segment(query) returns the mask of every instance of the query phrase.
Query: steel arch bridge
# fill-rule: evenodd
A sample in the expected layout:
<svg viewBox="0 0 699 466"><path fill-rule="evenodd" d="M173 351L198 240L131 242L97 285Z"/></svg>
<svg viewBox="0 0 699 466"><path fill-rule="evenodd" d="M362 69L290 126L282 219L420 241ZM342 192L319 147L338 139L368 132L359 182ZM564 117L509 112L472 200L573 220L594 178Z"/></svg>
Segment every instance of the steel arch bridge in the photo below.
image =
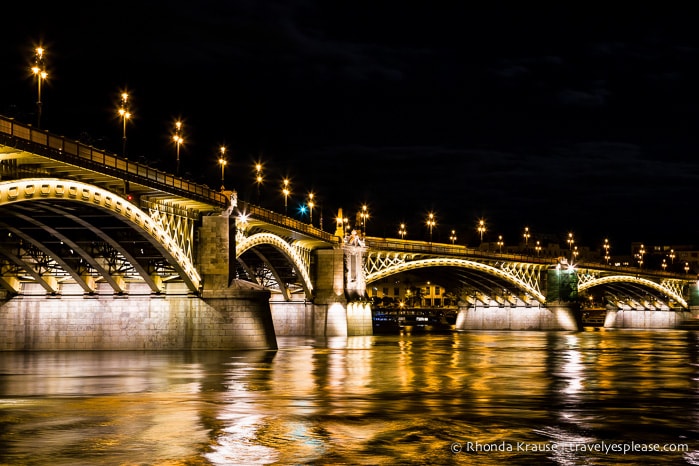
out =
<svg viewBox="0 0 699 466"><path fill-rule="evenodd" d="M536 301L543 305L547 304L547 272L558 267L557 258L540 259L529 256L487 253L458 246L391 240L369 239L365 265L366 282L370 284L403 272L429 268L449 271L439 276L472 291L466 301L473 303L477 300L487 304L491 299L502 303L517 298L526 304ZM601 290L609 303L621 308L625 306L634 308L688 308L689 286L695 282L671 273L644 271L641 275L639 269L611 267L604 264L584 264L575 267L578 292L584 294Z"/></svg>
<svg viewBox="0 0 699 466"><path fill-rule="evenodd" d="M199 290L201 279L193 263L191 252L191 235L183 234L182 226L157 221L164 215L149 215L133 204L115 193L83 182L50 178L30 178L0 182L0 204L5 220L0 222L0 231L4 230L3 240L0 244L0 252L8 261L2 265L2 277L29 275L49 293L57 293L56 285L48 277L71 277L87 294L95 291L95 277L105 280L117 294L124 292L123 284L116 277L138 276L156 293L162 291L154 276L176 276L183 280L191 291Z"/></svg>

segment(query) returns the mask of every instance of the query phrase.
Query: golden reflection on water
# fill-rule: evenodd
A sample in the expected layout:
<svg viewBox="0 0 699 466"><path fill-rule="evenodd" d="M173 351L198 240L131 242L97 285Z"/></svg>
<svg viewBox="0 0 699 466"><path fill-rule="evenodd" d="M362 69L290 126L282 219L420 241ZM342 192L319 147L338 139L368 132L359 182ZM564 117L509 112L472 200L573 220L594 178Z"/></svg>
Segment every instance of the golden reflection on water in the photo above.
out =
<svg viewBox="0 0 699 466"><path fill-rule="evenodd" d="M616 464L620 459L635 462L649 458L627 456L623 458L566 451L543 453L500 452L452 453L452 443L512 444L516 442L590 444L602 441L691 442L693 452L652 457L653 462L670 464L682 458L688 462L697 455L698 345L695 334L685 332L620 331L612 332L470 332L439 335L405 335L322 339L282 338L278 351L167 353L130 352L0 353L0 464L324 464L335 463L358 464L430 463L447 464L529 464L534 461L550 464Z"/></svg>

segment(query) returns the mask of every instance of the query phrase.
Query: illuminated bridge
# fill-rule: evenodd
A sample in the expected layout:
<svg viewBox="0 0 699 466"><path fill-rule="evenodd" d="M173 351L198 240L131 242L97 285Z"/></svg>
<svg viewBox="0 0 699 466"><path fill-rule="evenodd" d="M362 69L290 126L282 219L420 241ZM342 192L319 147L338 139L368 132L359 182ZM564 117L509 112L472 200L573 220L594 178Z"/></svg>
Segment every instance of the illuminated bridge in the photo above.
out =
<svg viewBox="0 0 699 466"><path fill-rule="evenodd" d="M592 290L599 290L614 311L627 315L611 325L669 327L689 316L695 284L684 275L583 263L570 268L554 259L486 253L465 247L368 237L360 244L348 243L342 223L333 234L261 207L238 202L234 192L217 191L119 156L0 117L0 268L2 349L183 348L275 347L274 335L371 335L371 312L366 291L368 285L406 271L428 272L433 280L460 293L460 328L575 328L576 314L571 303Z"/></svg>

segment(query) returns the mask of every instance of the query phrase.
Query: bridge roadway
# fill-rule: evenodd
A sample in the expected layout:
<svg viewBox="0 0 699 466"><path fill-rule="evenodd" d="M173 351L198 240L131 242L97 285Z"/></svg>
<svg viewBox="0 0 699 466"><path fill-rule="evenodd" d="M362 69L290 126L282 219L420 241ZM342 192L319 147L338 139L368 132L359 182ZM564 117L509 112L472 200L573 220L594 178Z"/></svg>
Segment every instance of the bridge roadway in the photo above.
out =
<svg viewBox="0 0 699 466"><path fill-rule="evenodd" d="M220 295L235 301L240 290L266 292L276 334L370 334L370 309L366 302L367 286L403 272L427 270L441 285L458 292L464 309L509 307L519 309L544 308L576 301L579 295L600 289L614 311L680 311L683 318L694 301L695 283L685 275L584 263L572 268L561 267L556 258L487 253L462 246L369 237L361 247L346 243L341 225L334 234L254 205L238 202L234 192L221 192L84 144L0 116L0 282L6 302L29 297L45 299L70 296L115 297L197 297L205 300ZM345 317L331 317L338 303ZM360 316L354 330L350 314ZM505 325L512 328L512 316Z"/></svg>

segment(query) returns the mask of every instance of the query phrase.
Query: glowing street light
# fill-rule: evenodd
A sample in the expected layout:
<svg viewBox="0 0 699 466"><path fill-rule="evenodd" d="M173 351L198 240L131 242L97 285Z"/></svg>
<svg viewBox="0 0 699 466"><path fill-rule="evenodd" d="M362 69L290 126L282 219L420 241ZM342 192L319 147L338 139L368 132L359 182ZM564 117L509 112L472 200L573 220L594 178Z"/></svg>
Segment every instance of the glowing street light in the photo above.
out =
<svg viewBox="0 0 699 466"><path fill-rule="evenodd" d="M310 218L310 224L313 225L313 221L312 217L313 213L313 209L315 205L314 200L314 193L311 191L308 195L309 200L308 201L309 212Z"/></svg>
<svg viewBox="0 0 699 466"><path fill-rule="evenodd" d="M450 241L451 239L452 245L454 245L456 240L457 240L457 236L456 235L455 230L451 230Z"/></svg>
<svg viewBox="0 0 699 466"><path fill-rule="evenodd" d="M431 211L428 215L428 218L426 224L429 228L430 242L432 242L432 238L433 228L436 224L435 216Z"/></svg>
<svg viewBox="0 0 699 466"><path fill-rule="evenodd" d="M44 54L45 50L40 46L35 49L35 60L34 65L31 69L33 73L37 78L37 128L40 128L42 111L42 102L41 95L42 81L46 80L48 75L45 67Z"/></svg>
<svg viewBox="0 0 699 466"><path fill-rule="evenodd" d="M176 173L179 177L180 167L180 146L184 141L181 135L182 122L178 120L175 123L175 133L173 136L173 140L176 145Z"/></svg>
<svg viewBox="0 0 699 466"><path fill-rule="evenodd" d="M499 250L499 252L502 253L502 248L504 244L503 238L501 234L500 236L499 234L497 243Z"/></svg>
<svg viewBox="0 0 699 466"><path fill-rule="evenodd" d="M570 232L568 234L567 244L568 243L570 251L570 260L573 261L573 250L575 241L574 240L573 234L574 233Z"/></svg>
<svg viewBox="0 0 699 466"><path fill-rule="evenodd" d="M604 258L607 264L608 266L609 264L610 258L609 251L611 246L608 239L605 238L603 246L605 253Z"/></svg>
<svg viewBox="0 0 699 466"><path fill-rule="evenodd" d="M128 102L129 94L126 92L121 92L121 104L118 113L122 120L123 124L122 149L122 156L126 159L126 140L127 142L126 133L126 129L127 121L133 116L129 110L128 106Z"/></svg>
<svg viewBox="0 0 699 466"><path fill-rule="evenodd" d="M537 239L535 249L537 253L537 257L539 256L542 248L540 244L540 240L539 242Z"/></svg>
<svg viewBox="0 0 699 466"><path fill-rule="evenodd" d="M477 230L480 235L480 240L482 244L483 241L483 236L486 231L485 221L482 219L480 219L478 225Z"/></svg>
<svg viewBox="0 0 699 466"><path fill-rule="evenodd" d="M639 264L639 268L642 268L643 266L643 262L644 256L646 252L645 248L643 244L641 244L638 254L639 261L638 259Z"/></svg>
<svg viewBox="0 0 699 466"><path fill-rule="evenodd" d="M666 259L663 259L661 266L662 266L663 271L665 271L667 267Z"/></svg>
<svg viewBox="0 0 699 466"><path fill-rule="evenodd" d="M262 165L259 161L255 164L256 176L257 191L258 205L260 202L260 188L263 181L262 172Z"/></svg>
<svg viewBox="0 0 699 466"><path fill-rule="evenodd" d="M289 183L289 179L285 178L283 181L282 192L284 196L284 200L285 214L287 214L288 208L288 197L290 194Z"/></svg>
<svg viewBox="0 0 699 466"><path fill-rule="evenodd" d="M524 230L523 236L525 243L525 250L527 247L528 243L528 239L529 239L531 235L529 229L529 227L525 227Z"/></svg>
<svg viewBox="0 0 699 466"><path fill-rule="evenodd" d="M398 232L401 237L401 239L404 239L407 232L406 227L404 223L401 223Z"/></svg>
<svg viewBox="0 0 699 466"><path fill-rule="evenodd" d="M689 263L687 262L685 262L684 270L686 274L689 272L690 266L689 268Z"/></svg>
<svg viewBox="0 0 699 466"><path fill-rule="evenodd" d="M674 264L675 253L673 248L672 250L671 248L670 252L669 257L671 261L671 264Z"/></svg>
<svg viewBox="0 0 699 466"><path fill-rule="evenodd" d="M220 155L218 161L221 167L221 191L225 191L224 176L225 166L227 165L227 161L225 158L226 147L221 145L220 150Z"/></svg>
<svg viewBox="0 0 699 466"><path fill-rule="evenodd" d="M367 205L362 205L362 210L360 214L360 217L362 221L362 232L365 237L366 235L366 223L369 217L369 215Z"/></svg>

